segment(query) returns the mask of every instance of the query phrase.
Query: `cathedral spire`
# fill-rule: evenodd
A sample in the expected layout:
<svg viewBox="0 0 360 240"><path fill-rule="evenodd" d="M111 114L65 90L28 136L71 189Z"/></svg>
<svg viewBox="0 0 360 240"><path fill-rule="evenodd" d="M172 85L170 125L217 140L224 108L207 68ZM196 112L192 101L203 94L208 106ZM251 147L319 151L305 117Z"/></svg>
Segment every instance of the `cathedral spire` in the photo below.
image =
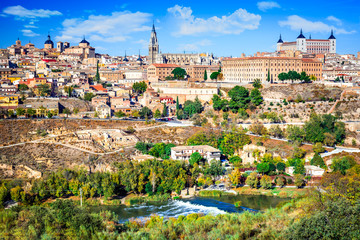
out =
<svg viewBox="0 0 360 240"><path fill-rule="evenodd" d="M156 32L154 23L154 19L153 21L152 32L156 33L154 32Z"/></svg>

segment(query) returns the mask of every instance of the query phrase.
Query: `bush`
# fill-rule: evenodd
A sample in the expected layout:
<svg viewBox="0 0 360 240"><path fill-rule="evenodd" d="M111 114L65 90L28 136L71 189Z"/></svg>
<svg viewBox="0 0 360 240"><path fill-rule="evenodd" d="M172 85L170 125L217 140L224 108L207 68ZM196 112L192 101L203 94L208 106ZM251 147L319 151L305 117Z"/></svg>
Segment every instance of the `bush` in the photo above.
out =
<svg viewBox="0 0 360 240"><path fill-rule="evenodd" d="M293 180L290 178L289 177L286 181L288 185L289 183L289 185L293 184Z"/></svg>
<svg viewBox="0 0 360 240"><path fill-rule="evenodd" d="M241 201L238 201L234 203L234 206L238 208L240 208L242 203Z"/></svg>
<svg viewBox="0 0 360 240"><path fill-rule="evenodd" d="M272 181L270 177L266 175L265 175L261 178L260 183L261 187L265 189L270 189L272 186Z"/></svg>
<svg viewBox="0 0 360 240"><path fill-rule="evenodd" d="M258 179L257 174L258 176L257 172L252 172L247 178L245 182L246 182L246 184L250 186L252 188L257 188L258 184Z"/></svg>

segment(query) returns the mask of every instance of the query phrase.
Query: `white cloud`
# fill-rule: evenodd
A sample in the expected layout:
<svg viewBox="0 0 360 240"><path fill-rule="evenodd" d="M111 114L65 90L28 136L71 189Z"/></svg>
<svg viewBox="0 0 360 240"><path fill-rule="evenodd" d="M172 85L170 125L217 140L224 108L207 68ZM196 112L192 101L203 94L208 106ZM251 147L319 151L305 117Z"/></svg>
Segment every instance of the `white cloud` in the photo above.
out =
<svg viewBox="0 0 360 240"><path fill-rule="evenodd" d="M63 20L63 28L61 31L61 35L56 37L57 40L68 41L77 41L84 35L91 41L114 42L120 42L129 39L131 34L133 33L145 31L150 31L152 27L144 25L151 20L152 15L148 13L137 12L133 13L128 11L122 12L114 12L110 15L91 15L86 19L75 18Z"/></svg>
<svg viewBox="0 0 360 240"><path fill-rule="evenodd" d="M55 11L43 9L36 9L30 10L23 7L19 5L15 6L12 6L8 7L3 10L3 13L10 15L16 16L16 17L21 19L28 18L34 19L35 18L48 18L52 16L57 16L62 15L62 13L58 11Z"/></svg>
<svg viewBox="0 0 360 240"><path fill-rule="evenodd" d="M210 40L206 39L202 40L197 42L185 44L181 44L178 50L183 51L183 50L188 51L196 51L200 50L200 47L208 46L212 45L212 42Z"/></svg>
<svg viewBox="0 0 360 240"><path fill-rule="evenodd" d="M283 21L279 21L279 25L282 27L287 26L291 28L289 29L296 30L300 30L301 28L306 32L331 33L329 32L333 29L336 34L352 34L356 32L355 30L349 31L346 30L342 28L338 28L334 26L331 26L320 21L311 21L296 15L291 15L293 16L288 16L287 20Z"/></svg>
<svg viewBox="0 0 360 240"><path fill-rule="evenodd" d="M263 2L258 2L257 5L258 9L264 12L271 9L276 8L280 8L280 6L277 2L271 1L261 1Z"/></svg>
<svg viewBox="0 0 360 240"><path fill-rule="evenodd" d="M342 21L339 19L333 16L328 16L327 19L329 21L335 22L335 25L336 23L339 27L340 26L342 25Z"/></svg>
<svg viewBox="0 0 360 240"><path fill-rule="evenodd" d="M149 42L143 39L139 40L134 42L137 44L140 44L142 49L147 49L148 47Z"/></svg>
<svg viewBox="0 0 360 240"><path fill-rule="evenodd" d="M244 9L238 9L233 13L227 16L222 16L220 17L214 16L207 19L197 18L193 15L190 7L184 7L177 5L173 6L175 7L168 8L168 12L175 18L179 25L179 31L172 33L176 36L181 35L198 35L203 33L218 34L239 34L246 30L252 30L257 29L260 23L261 17L260 15L253 14L248 12Z"/></svg>
<svg viewBox="0 0 360 240"><path fill-rule="evenodd" d="M39 34L38 34L29 29L24 29L20 31L22 32L24 36L33 37L41 35Z"/></svg>
<svg viewBox="0 0 360 240"><path fill-rule="evenodd" d="M37 26L29 24L30 25L24 25L25 28L39 28Z"/></svg>

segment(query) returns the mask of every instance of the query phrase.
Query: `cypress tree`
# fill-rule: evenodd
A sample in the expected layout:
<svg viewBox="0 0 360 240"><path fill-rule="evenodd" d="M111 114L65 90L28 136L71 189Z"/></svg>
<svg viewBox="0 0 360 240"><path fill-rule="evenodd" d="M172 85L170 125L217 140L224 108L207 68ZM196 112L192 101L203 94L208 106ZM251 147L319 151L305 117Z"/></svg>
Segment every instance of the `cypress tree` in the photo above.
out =
<svg viewBox="0 0 360 240"><path fill-rule="evenodd" d="M208 79L207 72L205 69L204 76L204 80L206 81Z"/></svg>
<svg viewBox="0 0 360 240"><path fill-rule="evenodd" d="M95 81L98 82L100 82L99 65L99 61L97 61L97 69L95 77Z"/></svg>
<svg viewBox="0 0 360 240"><path fill-rule="evenodd" d="M165 102L163 105L162 117L166 117L167 115L167 108Z"/></svg>
<svg viewBox="0 0 360 240"><path fill-rule="evenodd" d="M268 72L267 81L270 82L270 69L268 69Z"/></svg>
<svg viewBox="0 0 360 240"><path fill-rule="evenodd" d="M176 104L176 110L179 110L180 109L179 100L178 96L177 95Z"/></svg>

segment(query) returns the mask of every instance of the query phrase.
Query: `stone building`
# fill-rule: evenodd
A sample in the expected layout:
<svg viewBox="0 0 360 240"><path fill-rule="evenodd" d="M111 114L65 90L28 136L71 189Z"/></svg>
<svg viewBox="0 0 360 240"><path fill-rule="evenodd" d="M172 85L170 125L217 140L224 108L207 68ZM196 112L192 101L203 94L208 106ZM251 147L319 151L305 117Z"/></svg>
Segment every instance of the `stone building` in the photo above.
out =
<svg viewBox="0 0 360 240"><path fill-rule="evenodd" d="M268 79L268 74L270 74L270 79L274 81L278 81L278 75L283 72L294 71L300 72L305 71L309 76L314 75L318 79L322 79L322 62L314 59L310 59L289 57L247 57L245 58L227 58L222 61L223 66L222 71L224 75L224 81L229 82L245 82L245 83L254 81L254 79L259 79L264 82Z"/></svg>
<svg viewBox="0 0 360 240"><path fill-rule="evenodd" d="M157 38L157 34L153 23L153 26L150 38L149 45L149 64L153 64L155 63L162 64L166 64L189 65L213 65L215 62L213 55L196 53L196 54L190 53L192 54L182 53L161 53L159 47L158 39Z"/></svg>
<svg viewBox="0 0 360 240"><path fill-rule="evenodd" d="M169 76L172 76L172 71L176 68L181 66L174 64L161 64L153 63L155 64L151 64L147 69L147 76L149 81L153 81L164 80Z"/></svg>
<svg viewBox="0 0 360 240"><path fill-rule="evenodd" d="M306 53L312 53L316 54L321 53L336 53L336 39L333 34L333 29L331 32L331 36L327 39L312 39L310 34L309 39L305 39L307 38L303 35L302 29L299 35L296 40L297 41L289 42L283 42L281 34L277 44L277 52L289 50L296 51L300 51Z"/></svg>
<svg viewBox="0 0 360 240"><path fill-rule="evenodd" d="M95 48L91 47L89 42L84 37L82 41L80 42L78 46L74 46L65 48L63 53L61 54L64 55L74 55L72 54L78 55L82 58L81 59L91 58L95 58Z"/></svg>
<svg viewBox="0 0 360 240"><path fill-rule="evenodd" d="M201 156L209 162L211 162L211 160L220 160L221 155L221 151L213 147L206 145L199 145L195 146L179 146L171 148L171 159L176 160L184 160L188 161L189 160L191 155L196 152L200 153Z"/></svg>

